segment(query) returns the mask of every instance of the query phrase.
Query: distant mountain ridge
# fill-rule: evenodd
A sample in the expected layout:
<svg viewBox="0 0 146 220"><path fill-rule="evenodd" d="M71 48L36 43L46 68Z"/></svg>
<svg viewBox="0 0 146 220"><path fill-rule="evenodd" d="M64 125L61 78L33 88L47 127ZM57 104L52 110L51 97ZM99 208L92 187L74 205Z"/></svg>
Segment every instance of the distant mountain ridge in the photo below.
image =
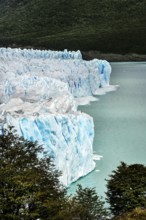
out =
<svg viewBox="0 0 146 220"><path fill-rule="evenodd" d="M0 0L0 46L30 46L38 48L61 49L69 49L74 50L78 49L86 51L89 50L96 50L104 52L125 53L146 53L146 46L145 42L146 36L146 0L80 0L82 1L74 0L16 0Z"/></svg>

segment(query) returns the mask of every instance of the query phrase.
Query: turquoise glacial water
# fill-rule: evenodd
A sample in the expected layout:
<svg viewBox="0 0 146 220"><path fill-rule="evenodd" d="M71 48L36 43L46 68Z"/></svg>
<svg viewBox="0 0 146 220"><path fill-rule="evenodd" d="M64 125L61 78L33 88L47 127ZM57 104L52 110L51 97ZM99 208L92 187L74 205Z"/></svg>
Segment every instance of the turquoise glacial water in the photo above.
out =
<svg viewBox="0 0 146 220"><path fill-rule="evenodd" d="M77 187L77 184L81 184L85 187L95 187L99 196L105 197L106 185L105 179L108 179L109 174L120 164L120 161L124 161L128 164L139 163L146 165L146 63L134 63L111 63L112 68L111 81L111 85L121 85L116 91L108 93L103 96L99 96L100 100L96 102L93 102L89 105L79 107L79 110L85 112L93 117L95 126L94 151L95 154L98 154L103 156L100 160L96 161L96 166L95 170L86 176L81 178L70 186L69 192L73 194Z"/></svg>

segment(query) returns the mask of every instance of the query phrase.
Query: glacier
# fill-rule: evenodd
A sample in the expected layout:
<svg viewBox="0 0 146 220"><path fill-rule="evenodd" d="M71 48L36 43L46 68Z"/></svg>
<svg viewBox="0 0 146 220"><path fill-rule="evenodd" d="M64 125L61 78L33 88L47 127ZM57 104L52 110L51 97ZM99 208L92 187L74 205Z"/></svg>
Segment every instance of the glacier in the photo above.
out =
<svg viewBox="0 0 146 220"><path fill-rule="evenodd" d="M0 48L0 125L1 131L10 125L14 126L20 136L32 141L36 141L43 146L48 155L52 157L57 169L63 172L60 179L63 184L67 186L82 176L86 175L94 169L95 165L93 157L94 123L92 117L77 110L78 105L75 99L99 94L102 88L108 90L110 80L111 68L110 64L104 60L99 60L95 59L90 61L83 60L80 51L59 51L23 49Z"/></svg>

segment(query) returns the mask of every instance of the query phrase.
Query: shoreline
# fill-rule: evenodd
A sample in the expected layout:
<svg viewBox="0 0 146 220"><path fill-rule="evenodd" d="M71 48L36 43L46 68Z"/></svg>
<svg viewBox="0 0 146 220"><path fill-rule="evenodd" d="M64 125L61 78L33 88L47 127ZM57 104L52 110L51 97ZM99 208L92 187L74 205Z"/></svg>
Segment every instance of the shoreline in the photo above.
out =
<svg viewBox="0 0 146 220"><path fill-rule="evenodd" d="M131 61L138 62L146 61L146 54L138 54L134 53L124 54L106 53L104 53L96 51L81 51L82 55L84 60L91 60L96 58L99 59L106 60L110 62L127 62Z"/></svg>

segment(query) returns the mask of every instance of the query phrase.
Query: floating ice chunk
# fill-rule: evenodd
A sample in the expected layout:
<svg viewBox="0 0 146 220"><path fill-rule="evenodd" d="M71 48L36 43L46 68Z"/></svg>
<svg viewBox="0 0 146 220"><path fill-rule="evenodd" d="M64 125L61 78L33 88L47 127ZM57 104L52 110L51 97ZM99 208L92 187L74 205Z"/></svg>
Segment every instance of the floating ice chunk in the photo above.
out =
<svg viewBox="0 0 146 220"><path fill-rule="evenodd" d="M85 97L75 98L75 100L78 106L79 105L89 105L91 101L92 102L100 100L99 99L95 97L91 96L89 96Z"/></svg>
<svg viewBox="0 0 146 220"><path fill-rule="evenodd" d="M116 91L117 89L118 87L119 89L119 85L110 85L102 88L98 89L97 88L96 95L104 95L109 92Z"/></svg>
<svg viewBox="0 0 146 220"><path fill-rule="evenodd" d="M96 160L94 161L99 160L103 157L102 155L94 154L93 155L93 160Z"/></svg>
<svg viewBox="0 0 146 220"><path fill-rule="evenodd" d="M101 171L97 169L94 171L99 172Z"/></svg>

